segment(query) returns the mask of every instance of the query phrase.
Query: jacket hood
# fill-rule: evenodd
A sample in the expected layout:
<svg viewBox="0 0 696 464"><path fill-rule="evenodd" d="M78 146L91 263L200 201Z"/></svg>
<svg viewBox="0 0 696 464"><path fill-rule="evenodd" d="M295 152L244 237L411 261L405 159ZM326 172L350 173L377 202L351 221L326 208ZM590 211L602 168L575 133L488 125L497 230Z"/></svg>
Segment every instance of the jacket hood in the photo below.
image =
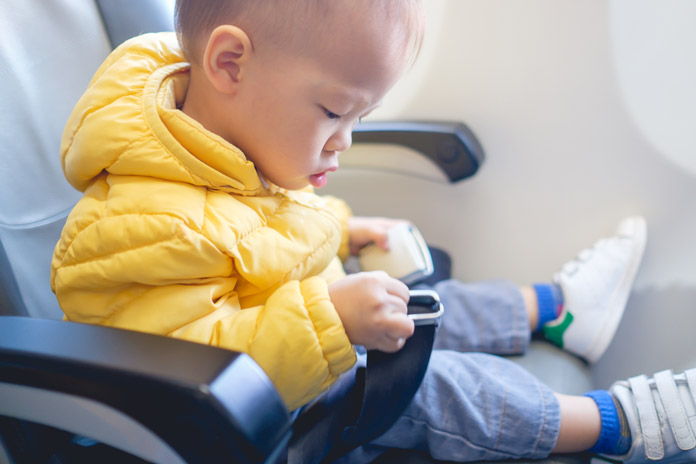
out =
<svg viewBox="0 0 696 464"><path fill-rule="evenodd" d="M71 114L63 134L60 153L65 176L76 189L83 191L105 171L113 174L146 176L203 186L244 195L254 195L265 188L254 166L239 149L205 128L176 108L182 104L188 84L189 69L174 33L144 34L132 39L115 49L100 67Z"/></svg>

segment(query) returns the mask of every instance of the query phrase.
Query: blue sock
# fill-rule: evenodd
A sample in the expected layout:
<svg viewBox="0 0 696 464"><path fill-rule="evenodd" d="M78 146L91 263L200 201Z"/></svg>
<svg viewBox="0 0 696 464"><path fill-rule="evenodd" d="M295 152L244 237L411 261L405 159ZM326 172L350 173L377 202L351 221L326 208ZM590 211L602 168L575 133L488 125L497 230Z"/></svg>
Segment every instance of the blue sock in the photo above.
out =
<svg viewBox="0 0 696 464"><path fill-rule="evenodd" d="M631 437L629 428L625 416L621 407L612 395L607 390L594 390L583 395L593 399L597 405L599 409L601 421L601 429L599 438L597 442L589 451L591 452L618 455L623 455L629 451L631 444Z"/></svg>
<svg viewBox="0 0 696 464"><path fill-rule="evenodd" d="M558 318L561 312L563 304L563 297L561 289L557 284L545 284L537 283L532 286L536 293L538 304L538 324L535 330L539 330L545 324Z"/></svg>

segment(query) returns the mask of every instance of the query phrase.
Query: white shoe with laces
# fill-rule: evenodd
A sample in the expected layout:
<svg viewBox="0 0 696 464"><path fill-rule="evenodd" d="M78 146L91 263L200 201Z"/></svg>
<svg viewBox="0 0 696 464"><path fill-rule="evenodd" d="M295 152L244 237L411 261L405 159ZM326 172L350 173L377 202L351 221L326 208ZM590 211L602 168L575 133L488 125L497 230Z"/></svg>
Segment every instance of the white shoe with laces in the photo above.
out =
<svg viewBox="0 0 696 464"><path fill-rule="evenodd" d="M664 463L696 463L696 369L691 369L675 376L670 370L659 372L650 379L643 375L615 383L609 391L620 403L627 419L632 438L631 447L628 453L622 456L614 456L608 455L593 459L593 463L605 462L642 463L657 461Z"/></svg>
<svg viewBox="0 0 696 464"><path fill-rule="evenodd" d="M560 272L554 276L554 280L562 289L564 302L562 314L554 321L546 324L543 328L544 335L552 342L592 363L598 360L608 348L620 321L642 258L647 238L647 229L645 219L641 217L630 217L620 222L615 236L599 240L591 249L584 250L573 260L565 264Z"/></svg>

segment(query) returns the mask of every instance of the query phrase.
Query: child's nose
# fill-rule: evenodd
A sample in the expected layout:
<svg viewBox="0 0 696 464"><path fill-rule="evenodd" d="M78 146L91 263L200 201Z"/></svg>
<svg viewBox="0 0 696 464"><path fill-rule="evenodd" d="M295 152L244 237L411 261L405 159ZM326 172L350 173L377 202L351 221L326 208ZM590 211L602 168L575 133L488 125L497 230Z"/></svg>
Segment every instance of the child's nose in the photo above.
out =
<svg viewBox="0 0 696 464"><path fill-rule="evenodd" d="M352 144L352 126L346 125L333 134L327 142L325 148L326 151L331 151L342 152L347 150Z"/></svg>

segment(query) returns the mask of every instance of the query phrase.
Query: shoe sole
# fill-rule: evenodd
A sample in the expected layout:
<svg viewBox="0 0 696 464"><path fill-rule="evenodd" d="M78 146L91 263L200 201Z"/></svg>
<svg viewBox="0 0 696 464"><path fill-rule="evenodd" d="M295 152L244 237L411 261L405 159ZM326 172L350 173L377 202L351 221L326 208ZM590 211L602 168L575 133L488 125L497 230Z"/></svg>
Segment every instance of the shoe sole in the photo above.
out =
<svg viewBox="0 0 696 464"><path fill-rule="evenodd" d="M630 295L632 285L640 266L646 245L647 235L647 227L645 219L641 217L635 217L624 220L619 226L619 230L625 230L630 227L632 237L639 243L637 251L631 258L627 270L623 277L618 289L614 294L609 304L609 316L606 321L589 347L581 356L591 363L596 362L605 352L612 340L623 316L626 304Z"/></svg>

